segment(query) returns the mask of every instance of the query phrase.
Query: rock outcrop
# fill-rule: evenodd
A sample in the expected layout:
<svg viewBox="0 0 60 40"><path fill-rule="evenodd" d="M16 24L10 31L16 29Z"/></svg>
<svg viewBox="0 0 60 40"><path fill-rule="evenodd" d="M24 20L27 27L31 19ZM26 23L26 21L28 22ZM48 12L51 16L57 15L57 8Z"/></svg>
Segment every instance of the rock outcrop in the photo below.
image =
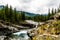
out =
<svg viewBox="0 0 60 40"><path fill-rule="evenodd" d="M44 23L46 24L43 24L38 27L34 29L29 32L29 36L30 36L32 40L53 40L53 39L56 40L60 39L59 37L60 31L60 23L59 25L60 21L60 20L49 20ZM44 39L44 38L45 38L46 39Z"/></svg>
<svg viewBox="0 0 60 40"><path fill-rule="evenodd" d="M55 15L50 17L50 19L56 19L54 20L59 19L60 19L60 13L56 13Z"/></svg>

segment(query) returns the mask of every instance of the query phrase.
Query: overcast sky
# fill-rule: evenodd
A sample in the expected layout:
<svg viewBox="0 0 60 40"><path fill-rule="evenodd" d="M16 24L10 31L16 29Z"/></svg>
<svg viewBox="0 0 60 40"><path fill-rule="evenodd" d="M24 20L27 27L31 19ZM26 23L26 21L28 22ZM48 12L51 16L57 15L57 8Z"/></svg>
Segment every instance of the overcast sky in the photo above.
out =
<svg viewBox="0 0 60 40"><path fill-rule="evenodd" d="M58 6L60 2L60 0L0 0L0 5L7 5L5 4L11 5L14 9L15 7L19 10L23 10L24 11L33 13L38 14L43 14L48 13L48 9L51 8L49 9L54 8L58 8Z"/></svg>

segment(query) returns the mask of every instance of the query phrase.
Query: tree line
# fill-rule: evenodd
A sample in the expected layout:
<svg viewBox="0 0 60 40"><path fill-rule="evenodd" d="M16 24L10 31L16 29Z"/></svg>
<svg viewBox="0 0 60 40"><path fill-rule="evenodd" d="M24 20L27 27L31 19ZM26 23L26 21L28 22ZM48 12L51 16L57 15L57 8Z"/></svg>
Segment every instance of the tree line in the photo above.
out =
<svg viewBox="0 0 60 40"><path fill-rule="evenodd" d="M5 6L3 6L3 7L0 11L0 20L6 21L7 22L16 23L20 23L20 21L24 21L25 19L24 20L25 15L24 12L20 11L22 12L20 14L16 9L15 7L13 10L11 5L9 9L8 5Z"/></svg>
<svg viewBox="0 0 60 40"><path fill-rule="evenodd" d="M40 22L38 21L45 21L50 20L52 16L58 13L60 13L60 4L59 7L56 9L52 8L52 10L50 9L48 9L48 14L42 15L43 14L34 16L34 19L32 20Z"/></svg>
<svg viewBox="0 0 60 40"><path fill-rule="evenodd" d="M42 21L46 21L50 19L50 17L54 15L59 12L60 12L60 7L57 9L53 9L53 7L51 11L49 8L48 13L49 14L43 15L36 15L32 17L26 16L25 17L25 12L22 11L18 12L15 7L14 10L11 5L9 9L8 5L5 6L3 6L3 7L0 11L0 20L3 20L9 22L16 23L20 23L21 21L28 20L33 20L38 22Z"/></svg>

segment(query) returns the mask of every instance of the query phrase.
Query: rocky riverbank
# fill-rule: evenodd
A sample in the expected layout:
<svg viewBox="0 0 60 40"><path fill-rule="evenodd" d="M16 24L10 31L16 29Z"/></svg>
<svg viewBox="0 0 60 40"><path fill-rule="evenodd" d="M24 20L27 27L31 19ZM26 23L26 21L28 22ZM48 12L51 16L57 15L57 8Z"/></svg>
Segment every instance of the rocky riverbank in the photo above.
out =
<svg viewBox="0 0 60 40"><path fill-rule="evenodd" d="M20 25L12 24L14 24L0 20L0 40L8 40L9 39L9 40L17 40L18 39L19 40L20 38L18 36L16 37L14 35L11 34L19 32L22 30L22 31L26 29L27 30L34 26L33 24L20 24ZM24 38L20 39L23 40ZM22 25L25 25L25 26L22 26ZM30 27L30 26L32 26ZM28 33L26 32L26 33ZM16 39L16 38L18 38ZM26 34L27 35L27 34ZM14 37L13 36L14 36ZM13 37L13 38L12 37Z"/></svg>
<svg viewBox="0 0 60 40"><path fill-rule="evenodd" d="M32 39L33 40L60 40L59 36L60 38L60 23L59 25L60 21L60 20L49 20L44 23L46 24L43 24L34 29L29 32L29 34Z"/></svg>

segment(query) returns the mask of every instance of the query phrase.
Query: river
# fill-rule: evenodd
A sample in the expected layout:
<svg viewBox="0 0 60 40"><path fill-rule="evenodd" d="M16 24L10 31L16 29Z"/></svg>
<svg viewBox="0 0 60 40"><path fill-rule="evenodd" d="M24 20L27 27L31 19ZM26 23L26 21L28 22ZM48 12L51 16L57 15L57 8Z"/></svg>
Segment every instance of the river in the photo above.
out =
<svg viewBox="0 0 60 40"><path fill-rule="evenodd" d="M9 40L31 40L29 36L27 34L28 30L29 31L33 29L24 29L26 30L21 30L18 32L12 34L14 35L13 38L11 37L10 36Z"/></svg>

